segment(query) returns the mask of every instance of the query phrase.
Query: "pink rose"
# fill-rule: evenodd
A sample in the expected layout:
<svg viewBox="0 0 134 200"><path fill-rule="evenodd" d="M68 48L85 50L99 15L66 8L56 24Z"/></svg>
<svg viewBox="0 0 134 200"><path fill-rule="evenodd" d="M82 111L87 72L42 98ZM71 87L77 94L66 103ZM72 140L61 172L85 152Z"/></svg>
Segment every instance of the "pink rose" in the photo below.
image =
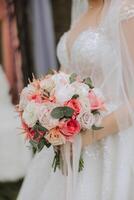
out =
<svg viewBox="0 0 134 200"><path fill-rule="evenodd" d="M75 114L79 114L81 110L81 105L78 99L72 99L66 102L65 103L64 105L69 107L73 109L75 112Z"/></svg>
<svg viewBox="0 0 134 200"><path fill-rule="evenodd" d="M99 97L98 98L92 90L89 92L90 107L92 111L93 110L105 109L105 105L103 100Z"/></svg>
<svg viewBox="0 0 134 200"><path fill-rule="evenodd" d="M78 121L74 119L71 119L67 121L61 123L60 129L63 134L67 140L72 142L74 136L79 133L81 129L80 125Z"/></svg>

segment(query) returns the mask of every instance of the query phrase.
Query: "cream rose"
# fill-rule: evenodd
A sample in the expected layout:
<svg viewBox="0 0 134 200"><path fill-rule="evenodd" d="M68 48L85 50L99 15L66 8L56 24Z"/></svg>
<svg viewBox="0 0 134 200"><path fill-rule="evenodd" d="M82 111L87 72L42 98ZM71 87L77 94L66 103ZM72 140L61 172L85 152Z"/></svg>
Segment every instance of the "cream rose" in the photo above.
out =
<svg viewBox="0 0 134 200"><path fill-rule="evenodd" d="M61 103L65 103L63 102L70 100L75 93L75 91L73 87L69 84L64 85L64 87L61 83L61 85L57 86L55 90L55 95L57 102Z"/></svg>
<svg viewBox="0 0 134 200"><path fill-rule="evenodd" d="M71 84L72 86L73 88L74 86L75 94L77 94L81 97L85 96L83 97L88 96L89 90L89 86L83 83L82 83L75 82Z"/></svg>
<svg viewBox="0 0 134 200"><path fill-rule="evenodd" d="M26 107L28 103L29 102L28 97L36 92L36 90L34 86L30 84L28 86L23 89L20 96L19 109L21 111L23 111Z"/></svg>
<svg viewBox="0 0 134 200"><path fill-rule="evenodd" d="M56 74L52 76L52 80L55 82L56 86L58 86L62 84L63 85L69 84L69 75L68 75L63 72L58 72L60 73L56 73Z"/></svg>
<svg viewBox="0 0 134 200"><path fill-rule="evenodd" d="M46 90L49 92L50 92L54 89L55 85L55 82L50 78L46 79L45 79L40 82L40 85L41 89Z"/></svg>
<svg viewBox="0 0 134 200"><path fill-rule="evenodd" d="M36 123L38 119L37 113L38 107L36 103L32 102L28 103L28 104L25 109L23 113L22 118L26 124L30 127L33 127Z"/></svg>
<svg viewBox="0 0 134 200"><path fill-rule="evenodd" d="M53 107L51 104L51 106L47 105L45 105L41 106L38 110L38 118L41 125L49 130L57 126L58 126L59 122L59 120L57 119L52 118L51 113L52 109L56 106Z"/></svg>
<svg viewBox="0 0 134 200"><path fill-rule="evenodd" d="M79 114L77 120L78 120L80 124L83 129L89 129L94 125L95 121L94 115L90 112L86 111L81 113L80 112L80 116Z"/></svg>

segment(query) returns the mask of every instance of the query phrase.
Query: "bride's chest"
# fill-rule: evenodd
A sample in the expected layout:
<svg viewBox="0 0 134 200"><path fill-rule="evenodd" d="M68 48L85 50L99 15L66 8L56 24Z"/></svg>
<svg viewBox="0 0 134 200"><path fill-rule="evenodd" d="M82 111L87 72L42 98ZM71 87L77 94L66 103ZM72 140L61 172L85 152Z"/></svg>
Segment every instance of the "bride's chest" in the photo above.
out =
<svg viewBox="0 0 134 200"><path fill-rule="evenodd" d="M58 58L62 66L66 68L70 68L75 71L86 74L88 69L88 73L97 67L98 68L101 63L101 59L102 61L104 57L109 57L109 61L114 59L113 58L114 54L114 49L112 49L112 40L109 39L111 38L106 37L106 35L103 30L99 29L100 30L87 29L89 30L84 31L76 38L70 51L68 49L68 42L67 37L68 39L68 33L65 33L62 37L59 43L57 48L57 52Z"/></svg>

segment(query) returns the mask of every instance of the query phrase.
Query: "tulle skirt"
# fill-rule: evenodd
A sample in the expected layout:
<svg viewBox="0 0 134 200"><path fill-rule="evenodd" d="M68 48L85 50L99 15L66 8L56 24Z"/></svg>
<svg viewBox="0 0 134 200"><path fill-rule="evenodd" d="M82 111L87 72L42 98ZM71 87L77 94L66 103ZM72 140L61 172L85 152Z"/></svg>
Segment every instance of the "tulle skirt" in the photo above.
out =
<svg viewBox="0 0 134 200"><path fill-rule="evenodd" d="M134 200L134 141L134 127L132 127L127 130L116 135L109 136L101 142L97 142L85 148L83 153L85 165L84 170L80 173L79 173L75 195L75 196L72 200L130 200ZM66 200L65 195L65 187L66 189L65 176L58 170L55 174L51 168L52 160L54 155L52 148L48 149L43 149L40 153L36 155L32 163L25 180L17 200L58 200Z"/></svg>

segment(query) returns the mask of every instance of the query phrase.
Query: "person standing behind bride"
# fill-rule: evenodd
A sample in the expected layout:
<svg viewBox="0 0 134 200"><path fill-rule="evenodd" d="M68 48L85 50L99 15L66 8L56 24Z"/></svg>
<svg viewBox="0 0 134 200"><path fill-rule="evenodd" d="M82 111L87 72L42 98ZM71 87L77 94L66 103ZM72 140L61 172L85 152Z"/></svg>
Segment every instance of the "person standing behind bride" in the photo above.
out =
<svg viewBox="0 0 134 200"><path fill-rule="evenodd" d="M92 131L87 131L78 138L72 146L75 151L72 152L72 157L76 156L75 159L77 164L80 157L80 151L82 152L85 164L82 172L78 173L76 168L73 172L71 169L72 177L66 176L60 171L54 173L51 169L51 164L53 157L53 149L44 150L36 156L25 180L17 200L42 200L46 199L51 200L80 200L132 200L134 199L134 135L134 51L133 41L134 29L134 4L133 0L88 0L86 8L73 24L70 30L63 35L59 43L57 52L62 70L70 73L75 72L84 77L89 75L94 83L95 87L100 88L105 96L108 107L108 114L103 118L101 126L105 128L98 131L93 134ZM82 0L77 3L82 8L84 1ZM72 162L68 160L68 165Z"/></svg>

